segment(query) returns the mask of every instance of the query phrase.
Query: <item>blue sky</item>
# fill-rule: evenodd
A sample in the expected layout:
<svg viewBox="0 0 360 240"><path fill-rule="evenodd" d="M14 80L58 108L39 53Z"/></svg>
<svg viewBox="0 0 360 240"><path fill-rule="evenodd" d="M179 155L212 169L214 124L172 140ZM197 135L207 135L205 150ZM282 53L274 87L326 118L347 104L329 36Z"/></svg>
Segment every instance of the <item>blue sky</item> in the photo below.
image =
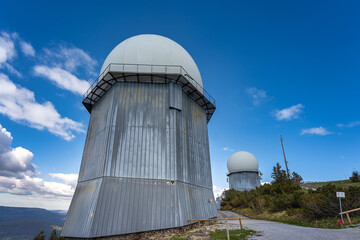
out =
<svg viewBox="0 0 360 240"><path fill-rule="evenodd" d="M208 126L210 142L213 182L217 190L227 187L226 176L226 161L231 154L238 150L250 151L258 158L264 181L270 181L271 168L277 162L284 163L278 135L283 134L285 147L290 169L299 173L307 181L347 179L354 169L360 170L360 116L359 112L360 72L360 22L358 16L360 5L359 1L236 1L232 2L206 1L153 1L149 2L89 1L58 2L36 1L3 1L0 10L0 148L0 205L29 206L43 207L51 209L67 209L79 169L85 140L89 114L83 106L81 92L95 80L108 53L120 42L131 36L147 33L163 35L179 43L192 55L201 72L205 89L216 99L217 109ZM65 83L74 82L77 88L70 91Z"/></svg>

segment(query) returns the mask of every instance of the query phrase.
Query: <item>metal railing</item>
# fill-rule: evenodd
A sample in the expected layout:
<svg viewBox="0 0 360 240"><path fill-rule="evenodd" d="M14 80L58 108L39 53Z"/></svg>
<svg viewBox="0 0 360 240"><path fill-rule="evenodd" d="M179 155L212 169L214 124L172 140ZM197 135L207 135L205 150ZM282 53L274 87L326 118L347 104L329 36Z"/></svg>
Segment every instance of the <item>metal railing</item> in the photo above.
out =
<svg viewBox="0 0 360 240"><path fill-rule="evenodd" d="M161 65L139 64L124 64L110 63L99 76L91 85L88 89L83 96L83 101L87 97L99 82L105 77L108 72L134 73L139 74L175 74L181 75L191 84L206 98L216 107L216 101L196 80L192 78L182 66L176 65Z"/></svg>

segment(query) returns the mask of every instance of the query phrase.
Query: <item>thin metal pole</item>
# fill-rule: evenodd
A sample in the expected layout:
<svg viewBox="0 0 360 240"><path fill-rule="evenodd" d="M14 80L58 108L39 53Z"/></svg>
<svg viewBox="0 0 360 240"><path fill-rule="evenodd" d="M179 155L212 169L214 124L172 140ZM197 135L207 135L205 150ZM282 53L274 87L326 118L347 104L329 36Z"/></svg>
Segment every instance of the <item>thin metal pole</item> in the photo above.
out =
<svg viewBox="0 0 360 240"><path fill-rule="evenodd" d="M285 164L287 173L288 179L290 179L290 176L288 167L286 158L284 149L282 136L280 134L280 139L283 153L284 157Z"/></svg>
<svg viewBox="0 0 360 240"><path fill-rule="evenodd" d="M339 197L340 209L341 217L341 221L343 221L343 215L342 210L341 197Z"/></svg>

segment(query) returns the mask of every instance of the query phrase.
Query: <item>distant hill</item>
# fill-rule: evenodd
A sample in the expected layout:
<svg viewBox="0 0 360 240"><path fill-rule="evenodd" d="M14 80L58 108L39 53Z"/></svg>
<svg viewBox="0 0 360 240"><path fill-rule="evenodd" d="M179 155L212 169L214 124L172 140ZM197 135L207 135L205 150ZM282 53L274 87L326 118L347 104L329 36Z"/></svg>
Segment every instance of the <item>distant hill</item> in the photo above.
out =
<svg viewBox="0 0 360 240"><path fill-rule="evenodd" d="M53 228L60 230L63 225L66 214L64 211L49 211L45 209L37 208L31 208L9 207L0 206L0 239L16 239L23 240L33 239L41 230L45 230L46 239L49 236Z"/></svg>
<svg viewBox="0 0 360 240"><path fill-rule="evenodd" d="M336 186L337 187L347 188L350 186L360 186L360 182L352 182L349 180L339 180L337 181L318 182L306 182L301 186L308 188L312 188L316 189L316 188L324 186L328 184L332 184Z"/></svg>

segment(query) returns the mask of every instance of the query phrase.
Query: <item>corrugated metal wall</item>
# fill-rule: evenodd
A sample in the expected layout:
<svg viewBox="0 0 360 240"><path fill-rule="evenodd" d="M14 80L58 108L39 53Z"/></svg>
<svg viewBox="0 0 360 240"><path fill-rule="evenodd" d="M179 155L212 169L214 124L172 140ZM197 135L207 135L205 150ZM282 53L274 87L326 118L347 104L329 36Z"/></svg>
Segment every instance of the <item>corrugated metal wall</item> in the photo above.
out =
<svg viewBox="0 0 360 240"><path fill-rule="evenodd" d="M231 188L239 191L250 190L255 188L260 185L260 178L257 172L235 172L237 173L232 173L228 175L229 179L229 188Z"/></svg>
<svg viewBox="0 0 360 240"><path fill-rule="evenodd" d="M91 237L91 230L93 223L93 216L91 216L91 212L94 214L96 208L99 195L100 185L101 187L102 178L98 178L98 179L82 182L77 185L75 193L69 209L67 215L61 234L65 236Z"/></svg>
<svg viewBox="0 0 360 240"><path fill-rule="evenodd" d="M167 228L182 226L188 224L187 220L197 218L208 218L217 216L215 202L208 201L213 198L206 113L203 108L182 91L181 86L169 84L131 83L116 83L94 106L92 110L79 177L79 183L71 204L62 235L72 237L96 237ZM88 211L92 210L88 202L84 207L81 202L90 194L85 185L97 179L102 179L97 198L92 197L92 202L96 202L96 209L91 218Z"/></svg>

